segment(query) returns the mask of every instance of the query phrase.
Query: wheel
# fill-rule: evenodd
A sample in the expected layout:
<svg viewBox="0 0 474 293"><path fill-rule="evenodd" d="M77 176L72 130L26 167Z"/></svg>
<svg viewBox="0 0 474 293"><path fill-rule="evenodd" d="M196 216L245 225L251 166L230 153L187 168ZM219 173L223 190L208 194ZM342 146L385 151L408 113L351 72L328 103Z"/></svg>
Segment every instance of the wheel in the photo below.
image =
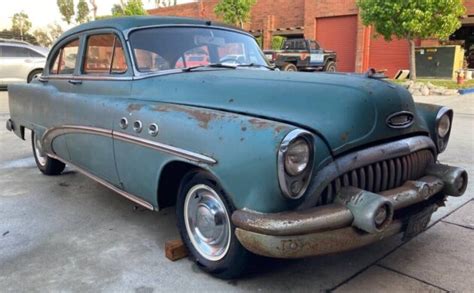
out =
<svg viewBox="0 0 474 293"><path fill-rule="evenodd" d="M228 200L223 190L214 178L206 172L200 171L193 171L183 178L178 194L177 205L178 226L182 239L188 250L191 258L196 262L201 269L220 278L227 279L238 277L244 272L251 255L240 243L235 235L235 227L231 221L231 216L234 209Z"/></svg>
<svg viewBox="0 0 474 293"><path fill-rule="evenodd" d="M295 67L297 66L291 63L287 63L282 67L282 71L285 71L294 72L298 71L297 67Z"/></svg>
<svg viewBox="0 0 474 293"><path fill-rule="evenodd" d="M328 61L326 65L324 67L323 71L328 72L336 72L336 63L333 61Z"/></svg>
<svg viewBox="0 0 474 293"><path fill-rule="evenodd" d="M65 168L65 164L55 159L51 158L45 154L42 149L40 139L36 135L34 131L32 131L32 143L33 153L37 167L43 174L48 175L59 175Z"/></svg>
<svg viewBox="0 0 474 293"><path fill-rule="evenodd" d="M27 79L27 83L29 83L37 76L41 75L43 71L42 69L35 69L37 70L33 70L28 76Z"/></svg>

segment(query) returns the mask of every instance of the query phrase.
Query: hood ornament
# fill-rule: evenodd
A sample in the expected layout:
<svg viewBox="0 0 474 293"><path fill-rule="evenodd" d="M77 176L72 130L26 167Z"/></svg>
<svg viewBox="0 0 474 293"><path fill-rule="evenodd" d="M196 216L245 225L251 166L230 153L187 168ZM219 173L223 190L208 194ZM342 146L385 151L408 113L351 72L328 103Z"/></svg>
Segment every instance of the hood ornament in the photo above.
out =
<svg viewBox="0 0 474 293"><path fill-rule="evenodd" d="M413 125L415 118L414 114L408 111L400 111L402 112L397 112L392 114L388 116L386 120L386 124L391 128L396 129L400 129L407 128Z"/></svg>

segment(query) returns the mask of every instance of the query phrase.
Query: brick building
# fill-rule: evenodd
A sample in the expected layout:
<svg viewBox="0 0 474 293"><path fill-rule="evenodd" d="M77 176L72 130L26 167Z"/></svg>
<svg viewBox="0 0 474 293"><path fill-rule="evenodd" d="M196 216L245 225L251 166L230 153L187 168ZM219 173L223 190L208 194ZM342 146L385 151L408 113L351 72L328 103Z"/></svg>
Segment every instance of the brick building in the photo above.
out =
<svg viewBox="0 0 474 293"><path fill-rule="evenodd" d="M254 35L263 37L264 48L270 48L272 36L297 37L304 37L310 39L316 39L325 48L336 51L338 55L338 70L345 72L362 72L371 67L386 71L388 76L394 76L399 69L407 69L409 65L408 54L409 50L408 43L404 40L394 40L388 43L381 38L374 38L374 33L372 29L363 25L359 17L359 12L354 0L258 0L253 8L250 21L246 29ZM150 14L155 15L181 16L202 18L214 20L218 19L214 13L214 8L219 0L199 0L195 2L171 7L148 10ZM474 24L469 17L463 20L463 29L469 29L463 34L463 38L474 34L471 30ZM465 0L468 15L474 15L474 0ZM434 43L431 41L423 41L418 44L424 45Z"/></svg>

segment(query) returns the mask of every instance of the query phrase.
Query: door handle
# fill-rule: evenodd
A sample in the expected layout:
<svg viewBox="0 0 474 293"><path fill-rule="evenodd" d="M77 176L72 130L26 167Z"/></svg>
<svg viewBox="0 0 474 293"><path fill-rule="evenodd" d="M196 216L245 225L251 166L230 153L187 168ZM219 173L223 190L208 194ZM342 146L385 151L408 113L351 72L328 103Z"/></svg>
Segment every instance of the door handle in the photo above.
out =
<svg viewBox="0 0 474 293"><path fill-rule="evenodd" d="M68 80L69 83L74 85L78 85L82 84L82 81L80 80Z"/></svg>

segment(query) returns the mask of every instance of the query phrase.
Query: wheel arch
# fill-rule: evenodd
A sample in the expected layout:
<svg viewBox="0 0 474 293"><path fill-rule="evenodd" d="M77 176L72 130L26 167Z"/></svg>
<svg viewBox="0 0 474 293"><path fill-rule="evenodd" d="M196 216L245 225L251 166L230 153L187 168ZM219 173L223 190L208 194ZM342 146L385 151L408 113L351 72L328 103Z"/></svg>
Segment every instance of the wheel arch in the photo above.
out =
<svg viewBox="0 0 474 293"><path fill-rule="evenodd" d="M217 179L216 175L208 169L202 167L191 163L177 160L175 160L166 163L161 170L158 180L157 197L157 206L158 210L173 206L175 205L178 194L179 189L183 178L188 174L193 171L203 171L209 173L213 177Z"/></svg>

